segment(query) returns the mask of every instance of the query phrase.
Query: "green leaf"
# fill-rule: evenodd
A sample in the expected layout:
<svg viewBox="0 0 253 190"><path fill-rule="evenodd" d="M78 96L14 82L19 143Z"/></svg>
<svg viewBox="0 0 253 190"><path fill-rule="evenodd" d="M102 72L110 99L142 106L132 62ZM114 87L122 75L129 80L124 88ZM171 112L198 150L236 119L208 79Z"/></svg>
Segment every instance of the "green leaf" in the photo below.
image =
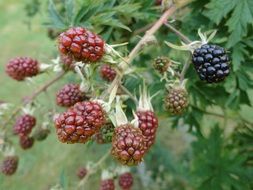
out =
<svg viewBox="0 0 253 190"><path fill-rule="evenodd" d="M205 15L211 20L217 24L219 24L224 17L226 17L229 12L233 10L236 5L237 1L238 0L211 0L211 2L206 5L207 11L205 11Z"/></svg>
<svg viewBox="0 0 253 190"><path fill-rule="evenodd" d="M239 70L242 63L243 62L245 61L245 55L248 55L248 51L246 50L246 46L242 43L237 43L239 44L235 44L237 45L233 47L232 56L232 62L233 70L235 71Z"/></svg>
<svg viewBox="0 0 253 190"><path fill-rule="evenodd" d="M253 1L251 0L237 0L235 8L232 14L230 19L228 20L226 24L228 27L231 34L229 37L229 39L227 45L229 47L231 47L240 41L247 33L247 28L248 24L251 24L252 26L253 14Z"/></svg>
<svg viewBox="0 0 253 190"><path fill-rule="evenodd" d="M74 9L74 1L72 0L65 0L65 5L67 20L68 18L69 24L70 22L72 26L73 19Z"/></svg>
<svg viewBox="0 0 253 190"><path fill-rule="evenodd" d="M58 13L56 9L55 5L52 0L49 0L48 10L49 12L49 16L51 20L51 25L55 27L54 28L64 29L66 27L64 22L60 15Z"/></svg>

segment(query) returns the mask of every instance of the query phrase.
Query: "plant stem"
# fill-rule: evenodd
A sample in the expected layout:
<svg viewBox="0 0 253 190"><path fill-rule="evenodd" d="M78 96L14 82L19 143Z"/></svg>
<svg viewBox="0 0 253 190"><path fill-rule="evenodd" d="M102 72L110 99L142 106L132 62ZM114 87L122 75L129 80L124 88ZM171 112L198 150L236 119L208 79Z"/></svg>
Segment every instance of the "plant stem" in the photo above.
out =
<svg viewBox="0 0 253 190"><path fill-rule="evenodd" d="M151 36L157 32L160 28L167 20L177 9L178 8L174 5L173 5L168 9L167 9L159 19L160 20L157 20L153 26L147 31L143 37L134 48L130 53L128 57L128 62L131 63L138 53L142 48L143 44L147 43L146 42L150 37Z"/></svg>
<svg viewBox="0 0 253 190"><path fill-rule="evenodd" d="M62 78L65 74L67 72L60 72L56 77L49 81L41 87L30 96L31 97L25 98L25 100L22 104L22 105L18 107L12 112L10 116L3 124L3 128L4 130L11 121L12 121L13 117L15 117L19 112L20 110L21 112L22 107L26 106L27 105L33 101L39 94L45 91L52 85L57 81Z"/></svg>
<svg viewBox="0 0 253 190"><path fill-rule="evenodd" d="M92 175L97 172L99 168L109 156L110 155L110 151L111 150L107 151L108 152L104 154L104 156L99 159L94 166L90 169L89 170L85 177L80 181L78 185L78 189L81 189L82 186L84 190L85 188L85 186L87 182L91 175Z"/></svg>
<svg viewBox="0 0 253 190"><path fill-rule="evenodd" d="M171 31L177 35L183 42L188 44L191 43L191 40L185 35L178 30L168 23L164 23L164 25L168 27Z"/></svg>
<svg viewBox="0 0 253 190"><path fill-rule="evenodd" d="M134 96L127 88L122 85L120 85L121 90L124 92L126 93L124 94L126 94L134 101L136 105L138 105L138 101L137 100L135 96L134 98Z"/></svg>

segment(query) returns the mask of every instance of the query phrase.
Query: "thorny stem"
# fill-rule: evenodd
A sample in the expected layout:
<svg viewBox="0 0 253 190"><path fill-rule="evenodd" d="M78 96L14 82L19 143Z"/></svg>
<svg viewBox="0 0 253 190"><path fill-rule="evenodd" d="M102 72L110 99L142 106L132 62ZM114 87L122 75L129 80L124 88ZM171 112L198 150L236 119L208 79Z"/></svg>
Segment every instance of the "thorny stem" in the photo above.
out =
<svg viewBox="0 0 253 190"><path fill-rule="evenodd" d="M39 94L45 91L52 85L57 81L62 78L65 74L67 72L60 72L56 77L49 81L41 87L30 96L31 97L25 98L25 100L22 104L22 105L18 107L14 110L10 116L3 124L3 129L5 129L9 123L11 120L12 122L12 118L16 116L22 108L23 107L27 105L33 101Z"/></svg>
<svg viewBox="0 0 253 190"><path fill-rule="evenodd" d="M120 85L121 90L124 92L126 93L124 94L126 94L134 101L136 105L138 105L138 101L137 100L135 96L134 98L134 96L127 88L122 85Z"/></svg>
<svg viewBox="0 0 253 190"><path fill-rule="evenodd" d="M78 189L81 189L82 186L84 190L85 188L85 186L87 182L91 175L92 175L98 171L100 167L109 156L110 155L110 151L111 150L107 151L107 153L103 155L104 156L100 158L93 167L89 169L89 170L85 177L80 181L78 185Z"/></svg>
<svg viewBox="0 0 253 190"><path fill-rule="evenodd" d="M186 36L178 30L168 23L164 23L165 26L167 27L174 33L179 37L180 37L183 42L188 44L191 43L191 40Z"/></svg>

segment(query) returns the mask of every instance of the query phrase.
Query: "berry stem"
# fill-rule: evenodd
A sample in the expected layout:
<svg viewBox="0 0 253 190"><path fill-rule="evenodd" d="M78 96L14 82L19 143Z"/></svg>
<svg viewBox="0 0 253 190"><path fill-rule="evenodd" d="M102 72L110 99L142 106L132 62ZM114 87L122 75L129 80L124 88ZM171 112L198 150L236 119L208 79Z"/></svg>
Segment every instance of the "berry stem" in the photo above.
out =
<svg viewBox="0 0 253 190"><path fill-rule="evenodd" d="M91 175L92 175L98 171L100 167L109 156L111 152L110 150L108 151L106 151L108 152L104 154L104 156L99 159L93 167L91 167L85 177L80 181L78 185L78 189L86 189L86 187L85 187L87 182Z"/></svg>
<svg viewBox="0 0 253 190"><path fill-rule="evenodd" d="M22 105L18 107L12 112L10 116L3 124L3 128L4 130L7 126L12 120L12 118L16 116L19 112L20 111L23 109L21 108L27 105L33 101L39 94L45 91L52 85L57 81L63 77L66 73L67 72L60 72L56 77L49 81L41 87L30 96L31 97L25 98L25 100Z"/></svg>
<svg viewBox="0 0 253 190"><path fill-rule="evenodd" d="M164 23L165 26L167 27L180 38L183 42L188 44L192 42L189 38L178 30L168 23Z"/></svg>

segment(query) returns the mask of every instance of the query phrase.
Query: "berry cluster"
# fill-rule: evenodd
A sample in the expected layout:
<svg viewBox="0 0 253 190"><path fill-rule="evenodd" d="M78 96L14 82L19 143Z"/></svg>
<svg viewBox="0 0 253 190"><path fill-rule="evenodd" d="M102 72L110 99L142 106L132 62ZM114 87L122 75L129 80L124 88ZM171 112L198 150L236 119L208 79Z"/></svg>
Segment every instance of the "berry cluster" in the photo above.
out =
<svg viewBox="0 0 253 190"><path fill-rule="evenodd" d="M18 160L19 160L17 156L8 156L6 157L5 157L0 167L1 171L4 175L8 175L8 176L12 175L16 172L18 165Z"/></svg>
<svg viewBox="0 0 253 190"><path fill-rule="evenodd" d="M127 173L124 173L119 176L119 186L120 186L122 190L130 190L133 185L133 177L131 173L129 172L125 172Z"/></svg>
<svg viewBox="0 0 253 190"><path fill-rule="evenodd" d="M105 180L101 180L100 187L100 189L98 190L115 190L114 180L112 179L103 179Z"/></svg>
<svg viewBox="0 0 253 190"><path fill-rule="evenodd" d="M105 114L101 105L93 101L82 101L84 102L79 102L74 105L74 106L70 108L65 112L61 114L56 118L55 123L57 134L60 141L66 143L86 143L94 134L98 132L105 122Z"/></svg>
<svg viewBox="0 0 253 190"><path fill-rule="evenodd" d="M222 81L229 75L230 71L230 61L228 56L224 48L214 45L204 44L206 45L203 45L199 48L195 50L193 54L192 61L197 72L198 72L199 76L200 79L208 82L209 83L216 83Z"/></svg>
<svg viewBox="0 0 253 190"><path fill-rule="evenodd" d="M88 172L88 171L85 167L81 167L77 170L76 174L77 176L80 180L84 178Z"/></svg>
<svg viewBox="0 0 253 190"><path fill-rule="evenodd" d="M139 111L137 112L139 127L144 137L144 147L145 151L149 150L152 145L154 144L155 140L156 132L158 125L158 120L153 111Z"/></svg>
<svg viewBox="0 0 253 190"><path fill-rule="evenodd" d="M36 119L34 116L27 114L26 114L17 118L16 122L14 125L13 129L15 134L19 135L19 143L22 149L23 148L25 150L30 148L33 146L34 142L34 138L29 136L33 128L35 127L36 123Z"/></svg>
<svg viewBox="0 0 253 190"><path fill-rule="evenodd" d="M135 127L130 124L127 124L119 126L114 130L114 132L112 140L112 148L111 152L112 154L121 164L130 166L139 164L142 160L145 152L145 149L144 138L140 129Z"/></svg>
<svg viewBox="0 0 253 190"><path fill-rule="evenodd" d="M76 84L66 84L60 89L56 95L56 101L59 106L68 107L72 106L76 103L81 101L85 99L85 93L80 90L80 86Z"/></svg>
<svg viewBox="0 0 253 190"><path fill-rule="evenodd" d="M38 61L28 57L16 57L18 58L11 59L7 65L6 66L6 73L12 78L18 81L22 81L23 80L27 77L31 77L35 76L40 72L39 68L39 64Z"/></svg>
<svg viewBox="0 0 253 190"><path fill-rule="evenodd" d="M112 137L114 130L114 125L110 122L107 123L103 126L101 128L97 134L95 136L96 141L98 144L102 144L111 143L112 141Z"/></svg>
<svg viewBox="0 0 253 190"><path fill-rule="evenodd" d="M106 64L105 64L101 66L100 71L101 78L109 82L113 81L116 76L117 73L116 72L110 65Z"/></svg>
<svg viewBox="0 0 253 190"><path fill-rule="evenodd" d="M171 114L178 115L182 114L185 109L187 108L188 104L188 96L187 92L184 88L178 87L174 87L169 90L168 93L165 98L165 107Z"/></svg>
<svg viewBox="0 0 253 190"><path fill-rule="evenodd" d="M95 62L99 61L102 57L103 56L105 51L104 48L105 43L104 42L99 36L86 29L79 27L74 27L76 28L71 28L64 32L60 34L59 39L59 50L62 54L66 55L71 56L77 61L82 61L86 63Z"/></svg>

